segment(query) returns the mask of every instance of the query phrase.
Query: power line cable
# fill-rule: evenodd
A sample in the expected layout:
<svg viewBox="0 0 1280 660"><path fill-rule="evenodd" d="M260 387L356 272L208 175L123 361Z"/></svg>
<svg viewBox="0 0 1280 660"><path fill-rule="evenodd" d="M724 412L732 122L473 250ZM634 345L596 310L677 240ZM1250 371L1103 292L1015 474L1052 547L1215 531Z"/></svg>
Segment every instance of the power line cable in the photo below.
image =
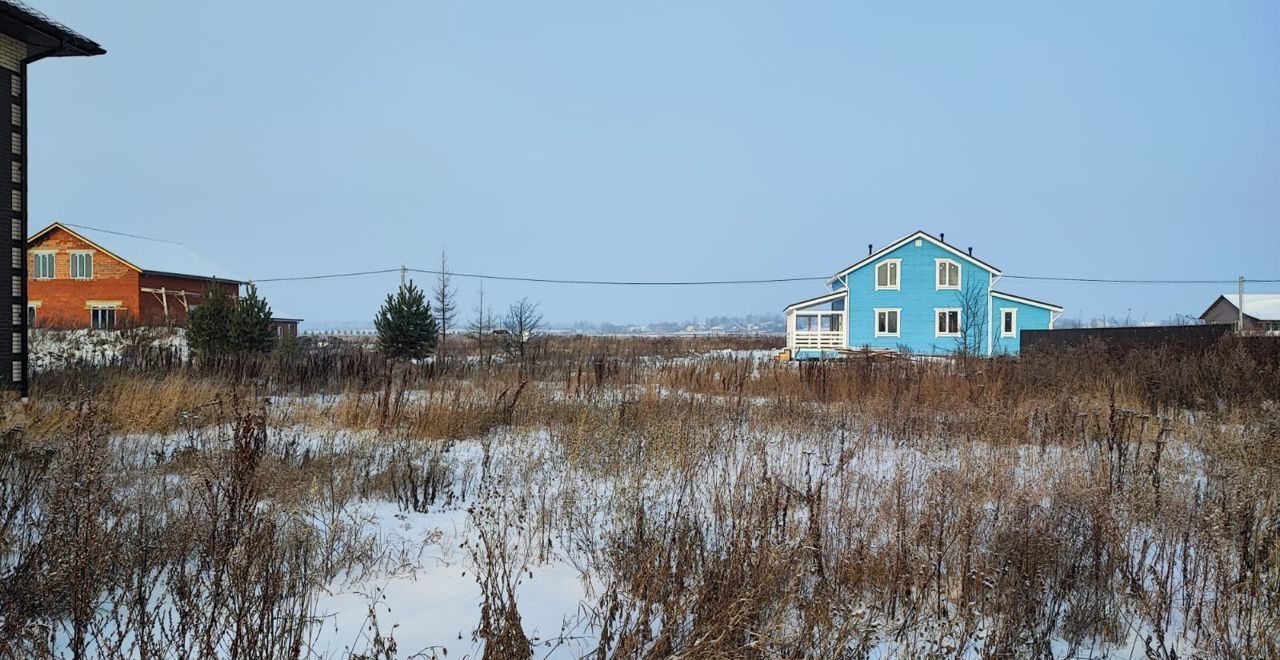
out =
<svg viewBox="0 0 1280 660"><path fill-rule="evenodd" d="M822 277L798 277L730 280L672 281L635 281L563 279L491 275L448 271L448 276L467 278L538 283L617 286L680 286L763 284L826 280ZM406 269L410 272L437 275L442 275L442 271L426 269Z"/></svg>
<svg viewBox="0 0 1280 660"><path fill-rule="evenodd" d="M452 271L448 271L449 277L551 284L618 286L696 286L719 285L750 285L816 281L827 281L828 277L793 277L750 279L661 281L569 279L498 275ZM1238 284L1238 279L1222 280L1158 280L1015 275L1005 274L1002 278L1024 280L1111 284L1158 285L1219 285ZM255 279L254 282L283 282L347 278L400 272L399 268L355 272ZM404 268L406 272L421 274L440 275L442 271L430 269ZM1246 278L1246 283L1280 283L1280 279L1256 279Z"/></svg>
<svg viewBox="0 0 1280 660"><path fill-rule="evenodd" d="M1170 284L1177 285L1238 284L1238 279L1224 280L1153 280L1131 279L1088 278L1076 277L1031 276L1017 275L1001 275L1005 279L1012 279L1046 281L1057 281L1087 283L1132 284ZM1252 279L1246 278L1246 283L1271 283L1280 282L1280 279Z"/></svg>
<svg viewBox="0 0 1280 660"><path fill-rule="evenodd" d="M297 281L331 279L346 278L400 272L399 268L389 269L346 273L326 274L302 276L254 279L250 281L255 283Z"/></svg>

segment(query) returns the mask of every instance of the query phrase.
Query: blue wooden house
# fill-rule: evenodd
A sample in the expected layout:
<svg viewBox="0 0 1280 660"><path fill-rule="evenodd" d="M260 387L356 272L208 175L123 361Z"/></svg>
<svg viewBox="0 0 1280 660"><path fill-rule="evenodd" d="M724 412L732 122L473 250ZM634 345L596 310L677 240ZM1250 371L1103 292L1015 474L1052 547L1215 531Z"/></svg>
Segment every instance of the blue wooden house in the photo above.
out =
<svg viewBox="0 0 1280 660"><path fill-rule="evenodd" d="M995 290L1002 271L972 255L972 249L961 250L925 232L919 230L875 252L868 245L868 256L829 277L827 294L792 304L785 309L787 324L787 346L795 360L835 357L854 349L885 349L932 355L972 354L977 355L1016 354L1019 350L1019 332L1024 329L1051 329L1063 307Z"/></svg>

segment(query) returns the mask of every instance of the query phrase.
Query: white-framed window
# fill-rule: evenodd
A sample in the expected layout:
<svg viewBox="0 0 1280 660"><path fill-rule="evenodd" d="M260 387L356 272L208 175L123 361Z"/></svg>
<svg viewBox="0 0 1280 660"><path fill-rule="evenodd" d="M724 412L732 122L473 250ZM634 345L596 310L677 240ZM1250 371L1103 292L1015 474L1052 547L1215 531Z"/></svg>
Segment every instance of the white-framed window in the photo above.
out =
<svg viewBox="0 0 1280 660"><path fill-rule="evenodd" d="M900 337L900 308L878 308L873 311L875 311L875 330L874 335L877 337Z"/></svg>
<svg viewBox="0 0 1280 660"><path fill-rule="evenodd" d="M961 310L958 308L935 308L936 318L935 337L960 337Z"/></svg>
<svg viewBox="0 0 1280 660"><path fill-rule="evenodd" d="M798 332L812 332L816 331L827 332L839 332L842 328L841 315L834 313L825 313L821 314L797 314L795 317L795 330Z"/></svg>
<svg viewBox="0 0 1280 660"><path fill-rule="evenodd" d="M877 265L875 271L876 275L875 286L875 290L900 290L900 279L901 259L889 259Z"/></svg>
<svg viewBox="0 0 1280 660"><path fill-rule="evenodd" d="M959 263L950 259L941 258L936 260L936 289L941 290L959 290L961 287L961 267Z"/></svg>
<svg viewBox="0 0 1280 660"><path fill-rule="evenodd" d="M96 306L90 308L91 322L91 327L97 329L110 329L116 327L117 315L117 308L106 306Z"/></svg>
<svg viewBox="0 0 1280 660"><path fill-rule="evenodd" d="M1280 321L1269 321L1264 324L1264 331L1268 333L1273 333L1280 334Z"/></svg>
<svg viewBox="0 0 1280 660"><path fill-rule="evenodd" d="M1017 308L1001 308L1001 337L1017 337Z"/></svg>
<svg viewBox="0 0 1280 660"><path fill-rule="evenodd" d="M39 280L52 279L56 277L55 262L55 252L33 252L33 265L32 274L34 278Z"/></svg>
<svg viewBox="0 0 1280 660"><path fill-rule="evenodd" d="M79 251L70 253L70 261L71 265L70 270L72 279L93 279L93 253L86 251Z"/></svg>

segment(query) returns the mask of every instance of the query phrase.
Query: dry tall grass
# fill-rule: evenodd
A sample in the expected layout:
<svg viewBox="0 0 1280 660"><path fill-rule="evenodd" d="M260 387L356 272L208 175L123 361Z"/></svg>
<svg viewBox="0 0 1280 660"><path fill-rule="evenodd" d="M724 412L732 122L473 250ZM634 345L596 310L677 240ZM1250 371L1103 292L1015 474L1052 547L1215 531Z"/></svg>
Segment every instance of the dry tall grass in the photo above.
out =
<svg viewBox="0 0 1280 660"><path fill-rule="evenodd" d="M583 643L593 657L1101 657L1268 657L1280 654L1280 349L1229 341L1200 353L1149 350L1113 355L1097 348L1011 360L855 360L811 365L780 364L735 353L700 355L706 342L567 339L540 345L533 363L487 362L463 355L443 364L391 367L367 352L330 350L192 365L150 360L62 371L41 380L24 430L4 436L0 465L0 656L133 657L308 657L317 629L315 599L327 585L405 561L348 512L361 497L397 502L407 512L467 505L472 532L465 541L482 596L472 643L486 658L531 657L534 642L521 624L522 573L545 561L579 566L592 586L581 613L553 644ZM378 628L351 657L396 657L396 642ZM463 445L476 448L476 462L460 459Z"/></svg>

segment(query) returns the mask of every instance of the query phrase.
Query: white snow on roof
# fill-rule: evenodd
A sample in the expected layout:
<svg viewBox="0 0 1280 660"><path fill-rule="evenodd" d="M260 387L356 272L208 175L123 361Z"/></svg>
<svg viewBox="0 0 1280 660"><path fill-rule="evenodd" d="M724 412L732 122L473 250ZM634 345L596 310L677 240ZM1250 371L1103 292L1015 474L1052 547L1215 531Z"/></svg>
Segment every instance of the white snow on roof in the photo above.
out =
<svg viewBox="0 0 1280 660"><path fill-rule="evenodd" d="M244 282L244 278L213 262L180 243L65 223L60 223L72 231L122 259L147 272L164 273L206 278L214 278Z"/></svg>
<svg viewBox="0 0 1280 660"><path fill-rule="evenodd" d="M1251 294L1247 293L1243 296L1244 314L1262 321L1280 321L1280 294ZM1221 295L1235 308L1239 303L1239 293L1225 293Z"/></svg>

